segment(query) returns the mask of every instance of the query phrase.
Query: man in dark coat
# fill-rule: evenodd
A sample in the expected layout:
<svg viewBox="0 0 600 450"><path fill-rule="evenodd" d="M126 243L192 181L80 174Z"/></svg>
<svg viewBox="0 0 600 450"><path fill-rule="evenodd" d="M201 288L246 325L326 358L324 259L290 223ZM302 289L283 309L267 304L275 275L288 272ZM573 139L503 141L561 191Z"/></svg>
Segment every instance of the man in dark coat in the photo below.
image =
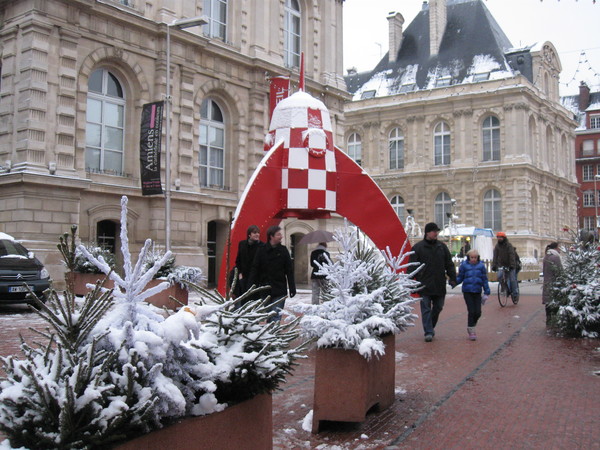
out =
<svg viewBox="0 0 600 450"><path fill-rule="evenodd" d="M421 296L421 316L426 342L431 342L435 334L435 327L444 305L446 290L446 276L452 288L456 286L456 271L452 261L450 252L445 244L437 240L438 234L440 230L436 223L428 223L425 227L425 234L424 239L413 246L410 261L425 265L414 278L422 284L422 289L418 292Z"/></svg>
<svg viewBox="0 0 600 450"><path fill-rule="evenodd" d="M508 287L513 296L518 300L519 294L519 289L517 277L517 268L519 261L516 251L513 246L508 240L505 233L501 231L496 233L497 241L498 241L493 252L492 271L498 271L498 280L501 280L504 276L508 276L507 283L508 283ZM508 273L506 275L504 269L508 269Z"/></svg>
<svg viewBox="0 0 600 450"><path fill-rule="evenodd" d="M281 311L284 307L285 300L284 299L287 294L287 288L289 285L289 293L290 297L294 297L296 293L292 260L286 247L281 244L283 236L280 226L271 226L267 231L267 243L263 246L258 248L252 266L250 277L250 285L255 284L259 286L270 286L270 290L266 291L265 296L270 295L271 312L276 310L277 314L272 320L279 320L281 316Z"/></svg>
<svg viewBox="0 0 600 450"><path fill-rule="evenodd" d="M265 245L260 240L260 228L256 225L250 225L247 230L247 238L239 242L235 265L238 271L238 278L236 288L236 297L247 291L251 286L249 283L251 268L258 248ZM246 299L247 301L252 299Z"/></svg>
<svg viewBox="0 0 600 450"><path fill-rule="evenodd" d="M320 271L320 267L316 264L318 263L322 265L330 261L330 256L326 249L327 247L327 242L322 242L311 252L310 259L312 270L311 274L312 296L312 304L320 304L320 294L326 282L326 276L316 274Z"/></svg>

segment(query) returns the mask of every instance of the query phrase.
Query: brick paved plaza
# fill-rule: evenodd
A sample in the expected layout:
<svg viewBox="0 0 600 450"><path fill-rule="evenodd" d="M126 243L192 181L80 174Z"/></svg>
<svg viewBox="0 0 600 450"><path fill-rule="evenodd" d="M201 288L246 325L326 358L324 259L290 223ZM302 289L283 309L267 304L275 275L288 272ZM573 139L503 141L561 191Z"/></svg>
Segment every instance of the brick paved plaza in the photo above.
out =
<svg viewBox="0 0 600 450"><path fill-rule="evenodd" d="M369 414L365 422L358 424L329 423L317 436L302 427L303 420L312 409L314 377L314 350L310 351L280 392L273 396L274 448L365 449L387 448L402 449L600 449L600 415L597 408L600 395L600 341L558 338L546 331L539 283L522 287L523 294L519 305L501 308L493 295L485 306L477 329L478 341L468 341L466 330L466 306L457 288L448 296L432 343L424 343L420 323L396 337L396 401L388 410ZM32 336L27 327L42 325L35 314L18 307L0 310L0 354L5 355L18 351L18 332ZM310 302L309 291L302 291L293 301Z"/></svg>

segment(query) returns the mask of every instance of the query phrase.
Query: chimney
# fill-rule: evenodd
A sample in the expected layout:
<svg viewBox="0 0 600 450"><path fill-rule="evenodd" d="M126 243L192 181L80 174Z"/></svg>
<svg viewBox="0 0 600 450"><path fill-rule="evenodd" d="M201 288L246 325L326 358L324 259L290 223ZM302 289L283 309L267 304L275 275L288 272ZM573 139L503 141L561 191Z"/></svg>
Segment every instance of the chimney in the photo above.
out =
<svg viewBox="0 0 600 450"><path fill-rule="evenodd" d="M430 48L430 57L438 54L442 38L445 30L447 17L446 12L446 0L429 0L429 26Z"/></svg>
<svg viewBox="0 0 600 450"><path fill-rule="evenodd" d="M589 107L590 103L590 89L584 81L581 81L579 88L579 99L578 103L579 109L580 111L584 111Z"/></svg>
<svg viewBox="0 0 600 450"><path fill-rule="evenodd" d="M388 53L389 62L392 63L396 61L399 50L400 50L403 38L403 26L404 20L403 16L399 13L395 12L390 12L387 18L388 19L389 35L389 55Z"/></svg>

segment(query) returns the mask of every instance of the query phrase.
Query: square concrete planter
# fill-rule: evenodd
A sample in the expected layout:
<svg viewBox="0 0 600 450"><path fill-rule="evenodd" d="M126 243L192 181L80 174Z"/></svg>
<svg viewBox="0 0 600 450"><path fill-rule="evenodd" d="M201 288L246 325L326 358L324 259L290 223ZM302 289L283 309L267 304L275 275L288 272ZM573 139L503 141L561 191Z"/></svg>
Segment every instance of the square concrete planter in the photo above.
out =
<svg viewBox="0 0 600 450"><path fill-rule="evenodd" d="M68 274L68 278L73 281L73 293L78 296L85 296L91 289L87 288L86 284L93 284L95 285L98 280L102 280L106 278L106 274L86 273L72 272ZM114 282L108 278L104 283L104 288L110 289L114 287Z"/></svg>
<svg viewBox="0 0 600 450"><path fill-rule="evenodd" d="M318 433L321 421L361 422L365 420L366 414L372 407L377 406L377 410L382 410L393 404L395 396L395 336L390 334L382 338L385 345L385 354L379 357L372 357L369 361L360 355L358 351L333 348L317 349L316 357L314 398L312 432Z"/></svg>
<svg viewBox="0 0 600 450"><path fill-rule="evenodd" d="M161 308L165 307L172 310L178 309L180 305L176 302L172 301L168 296L172 296L185 305L187 306L189 294L187 289L181 288L177 283L164 290L146 299L145 301L157 307ZM167 280L153 279L146 285L146 290L155 286Z"/></svg>
<svg viewBox="0 0 600 450"><path fill-rule="evenodd" d="M234 449L257 450L272 450L273 427L272 416L272 398L270 394L262 394L251 399L230 407L220 412L202 416L183 419L176 423L116 446L114 450L163 450L167 449L188 450L204 449L211 450L227 450Z"/></svg>

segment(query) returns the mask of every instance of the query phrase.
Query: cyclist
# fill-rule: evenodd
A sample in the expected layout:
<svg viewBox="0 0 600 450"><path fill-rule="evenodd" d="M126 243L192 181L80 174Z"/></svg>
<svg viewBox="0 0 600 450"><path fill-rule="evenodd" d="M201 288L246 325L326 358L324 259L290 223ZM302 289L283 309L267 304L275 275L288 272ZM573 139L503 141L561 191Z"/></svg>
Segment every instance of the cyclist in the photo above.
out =
<svg viewBox="0 0 600 450"><path fill-rule="evenodd" d="M498 241L494 249L492 265L492 270L498 272L498 281L502 280L504 276L507 276L507 282L508 288L513 297L515 304L519 297L519 288L517 280L517 264L518 258L515 250L513 246L508 240L504 232L498 232L496 235ZM505 274L503 268L508 269L508 274Z"/></svg>

